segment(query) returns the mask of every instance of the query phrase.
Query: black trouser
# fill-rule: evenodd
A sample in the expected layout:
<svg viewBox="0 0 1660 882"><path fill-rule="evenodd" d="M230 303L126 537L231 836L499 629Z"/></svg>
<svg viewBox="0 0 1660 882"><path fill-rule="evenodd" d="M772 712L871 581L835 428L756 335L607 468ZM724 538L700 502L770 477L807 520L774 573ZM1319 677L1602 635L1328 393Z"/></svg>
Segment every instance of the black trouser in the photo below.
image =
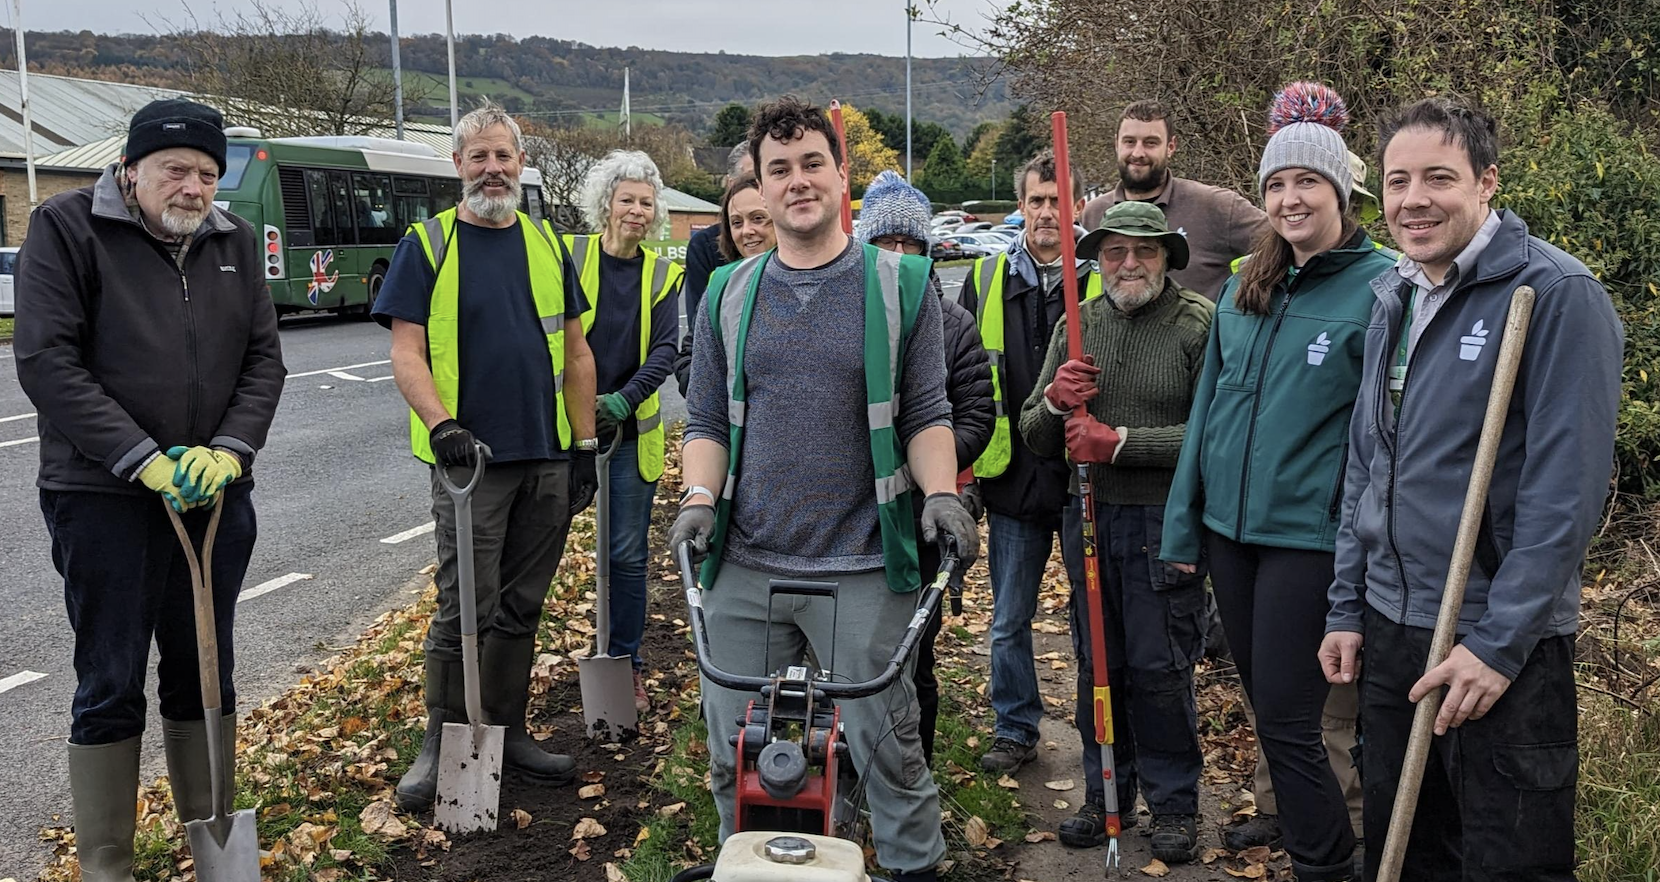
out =
<svg viewBox="0 0 1660 882"><path fill-rule="evenodd" d="M1556 882L1575 879L1574 803L1578 769L1576 688L1573 677L1574 637L1562 636L1540 640L1512 684L1486 715L1432 739L1401 878L1418 882ZM1365 642L1361 684L1361 716L1364 721L1364 819L1367 839L1366 880L1376 878L1415 709L1406 696L1423 672L1433 631L1402 626L1368 607L1364 623Z"/></svg>
<svg viewBox="0 0 1660 882"><path fill-rule="evenodd" d="M935 671L936 657L935 642L941 630L944 611L950 602L948 593L941 601L941 607L925 626L915 650L916 659L913 676L920 711L919 732L923 751L930 768L932 764L935 731L939 702L939 689ZM924 589L938 571L941 557L937 544L922 541L918 538L919 566ZM916 532L920 538L920 525Z"/></svg>
<svg viewBox="0 0 1660 882"><path fill-rule="evenodd" d="M70 742L81 746L117 743L143 733L146 713L145 682L152 637L159 651L158 691L161 714L166 720L201 720L203 715L191 579L187 560L159 495L41 490L40 503L51 542L54 565L63 578L65 605L75 637L74 656L77 686L73 701ZM219 662L221 708L227 713L235 710L233 632L235 607L257 534L250 481L226 487L217 503L224 507L215 541L211 571ZM181 516L198 551L211 513L198 508Z"/></svg>
<svg viewBox="0 0 1660 882"><path fill-rule="evenodd" d="M1333 772L1323 738L1320 719L1330 690L1316 655L1324 635L1328 590L1334 578L1333 553L1239 543L1207 530L1206 543L1216 601L1244 689L1256 711L1258 744L1267 758L1277 800L1285 847L1301 880L1349 879L1355 839L1341 788Z"/></svg>
<svg viewBox="0 0 1660 882"><path fill-rule="evenodd" d="M1205 602L1203 574L1184 575L1158 560L1165 506L1097 504L1096 532L1114 733L1112 752L1121 813L1131 812L1138 785L1154 815L1196 815L1198 811L1198 779L1204 763L1198 738L1192 666L1203 653ZM1082 740L1087 801L1104 804L1100 754L1094 728L1091 634L1084 626L1087 588L1080 582L1071 596L1070 625L1078 667L1075 724Z"/></svg>

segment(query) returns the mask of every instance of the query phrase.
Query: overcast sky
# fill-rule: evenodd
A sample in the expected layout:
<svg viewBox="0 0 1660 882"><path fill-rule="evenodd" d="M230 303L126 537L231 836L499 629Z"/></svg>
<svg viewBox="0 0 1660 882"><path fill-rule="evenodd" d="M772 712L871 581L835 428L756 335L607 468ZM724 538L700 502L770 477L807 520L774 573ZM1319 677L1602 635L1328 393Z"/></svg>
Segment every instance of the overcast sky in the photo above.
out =
<svg viewBox="0 0 1660 882"><path fill-rule="evenodd" d="M455 27L458 33L507 33L521 37L539 35L575 40L592 45L738 54L783 55L854 52L901 56L905 53L905 0L570 0L463 0L455 4ZM177 0L23 0L23 17L28 30L91 30L103 33L155 33L158 18L182 21L186 4ZM442 33L446 24L444 0L399 0L399 33ZM933 6L967 28L982 29L989 13L1010 0L935 0ZM957 56L966 52L960 45L938 35L939 27L918 22L912 27L913 53L919 57ZM251 8L255 0L190 0L189 6L203 22ZM380 30L387 29L389 0L358 0ZM269 5L292 9L306 5L307 0L261 0ZM314 0L309 4L330 15L342 0ZM11 24L11 4L6 3L0 18ZM908 0L917 4L928 16L928 0Z"/></svg>

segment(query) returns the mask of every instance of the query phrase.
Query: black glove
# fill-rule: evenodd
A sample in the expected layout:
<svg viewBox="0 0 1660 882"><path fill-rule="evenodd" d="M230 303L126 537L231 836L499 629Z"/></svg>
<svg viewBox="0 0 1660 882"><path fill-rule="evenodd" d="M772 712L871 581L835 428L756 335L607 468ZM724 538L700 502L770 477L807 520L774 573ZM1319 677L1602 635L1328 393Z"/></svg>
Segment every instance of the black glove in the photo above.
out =
<svg viewBox="0 0 1660 882"><path fill-rule="evenodd" d="M960 494L965 507L969 513L970 517L977 523L981 521L986 511L982 492L977 482L970 482L964 486Z"/></svg>
<svg viewBox="0 0 1660 882"><path fill-rule="evenodd" d="M708 555L708 543L713 531L716 517L715 507L707 504L692 504L682 507L668 534L668 544L671 551L677 553L681 543L691 542L692 559L694 563L699 562Z"/></svg>
<svg viewBox="0 0 1660 882"><path fill-rule="evenodd" d="M598 485L596 466L596 450L572 449L571 453L571 467L569 483L570 507L569 511L573 516L587 508L593 502Z"/></svg>
<svg viewBox="0 0 1660 882"><path fill-rule="evenodd" d="M958 494L954 492L938 492L926 497L921 519L922 539L926 542L937 542L941 533L951 535L957 542L959 558L965 570L977 560L979 552L979 538L977 526Z"/></svg>
<svg viewBox="0 0 1660 882"><path fill-rule="evenodd" d="M474 466L477 460L477 451L474 435L453 419L447 419L432 428L429 437L429 442L438 464L445 467Z"/></svg>

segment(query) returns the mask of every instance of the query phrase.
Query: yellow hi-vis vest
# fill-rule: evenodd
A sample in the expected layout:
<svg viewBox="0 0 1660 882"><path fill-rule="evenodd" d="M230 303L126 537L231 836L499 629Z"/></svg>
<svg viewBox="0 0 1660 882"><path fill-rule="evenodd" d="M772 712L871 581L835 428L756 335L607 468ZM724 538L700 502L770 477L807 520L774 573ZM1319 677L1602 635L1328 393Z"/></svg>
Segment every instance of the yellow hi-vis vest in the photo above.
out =
<svg viewBox="0 0 1660 882"><path fill-rule="evenodd" d="M429 364L440 401L452 416L458 413L459 385L459 266L461 257L453 237L457 210L452 208L411 226L436 277L430 300L426 330ZM565 302L561 261L551 231L535 223L524 212L517 212L518 224L525 238L528 270L535 306L549 350L556 398L555 405L558 436L562 450L571 446L571 430L565 410L563 393L565 358L564 338ZM428 429L412 409L410 416L410 439L413 455L430 464L435 462Z"/></svg>
<svg viewBox="0 0 1660 882"><path fill-rule="evenodd" d="M1003 474L1011 460L1012 431L1004 388L1006 372L1003 294L1008 267L1008 255L1004 253L996 256L977 258L972 271L978 297L977 322L982 343L988 354L991 369L994 415L993 434L988 446L974 464L973 471L976 478L994 478ZM1084 299L1088 301L1102 294L1101 276L1098 271L1089 273ZM1024 402L1015 402L1014 406L1018 409Z"/></svg>
<svg viewBox="0 0 1660 882"><path fill-rule="evenodd" d="M640 287L639 365L643 366L647 357L652 331L651 319L653 307L678 288L683 276L683 269L650 249L640 248L644 256ZM636 454L639 474L645 482L656 482L663 474L666 448L659 393L654 390L635 411L638 439ZM601 288L599 274L601 248L598 234L568 237L573 264L578 268L580 284L587 298L588 308L580 317L585 336L594 325Z"/></svg>

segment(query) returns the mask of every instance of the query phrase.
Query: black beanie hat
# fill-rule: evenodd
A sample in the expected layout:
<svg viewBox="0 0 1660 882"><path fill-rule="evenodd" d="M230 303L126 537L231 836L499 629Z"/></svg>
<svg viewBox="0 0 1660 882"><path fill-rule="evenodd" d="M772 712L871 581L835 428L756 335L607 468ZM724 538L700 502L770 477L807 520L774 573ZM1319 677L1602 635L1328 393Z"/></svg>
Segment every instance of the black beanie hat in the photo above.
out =
<svg viewBox="0 0 1660 882"><path fill-rule="evenodd" d="M130 166L145 156L158 151L178 147L194 148L208 154L217 162L220 174L225 171L227 147L221 112L214 108L182 98L155 100L138 111L131 121L124 154L124 164Z"/></svg>

